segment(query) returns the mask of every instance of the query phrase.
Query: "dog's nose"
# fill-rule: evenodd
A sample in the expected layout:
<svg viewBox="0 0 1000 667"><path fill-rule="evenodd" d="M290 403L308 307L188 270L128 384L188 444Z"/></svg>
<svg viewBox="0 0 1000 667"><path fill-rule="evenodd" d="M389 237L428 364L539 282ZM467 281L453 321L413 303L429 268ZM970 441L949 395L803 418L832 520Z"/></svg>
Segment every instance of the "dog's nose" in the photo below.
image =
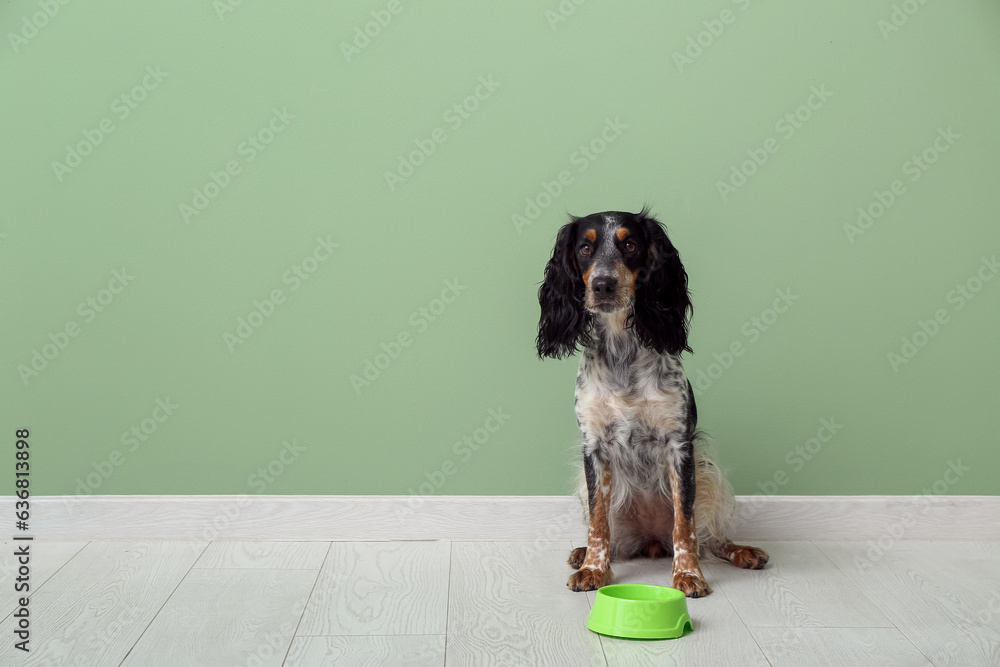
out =
<svg viewBox="0 0 1000 667"><path fill-rule="evenodd" d="M615 291L617 280L613 277L595 277L592 281L591 286L594 294L609 295Z"/></svg>

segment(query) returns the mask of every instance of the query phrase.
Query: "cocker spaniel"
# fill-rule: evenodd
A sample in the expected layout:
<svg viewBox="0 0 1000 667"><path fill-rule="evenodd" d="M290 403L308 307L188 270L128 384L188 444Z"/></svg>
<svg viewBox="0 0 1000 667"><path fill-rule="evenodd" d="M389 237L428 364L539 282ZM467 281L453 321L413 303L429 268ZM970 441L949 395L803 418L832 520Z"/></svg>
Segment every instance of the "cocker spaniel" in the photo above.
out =
<svg viewBox="0 0 1000 667"><path fill-rule="evenodd" d="M638 213L611 211L574 218L560 229L538 293L541 310L536 349L540 357L563 358L583 348L576 381L576 416L584 440L581 491L585 486L588 523L587 546L573 550L568 561L575 570L566 584L574 591L594 590L611 582L611 561L640 557L672 557L672 585L692 598L711 593L699 564L699 549L746 569L762 569L769 556L759 548L733 544L727 536L735 505L731 486L708 453L696 427L697 413L692 388L682 367L680 354L691 350L687 342L691 305L686 271L663 226L644 209Z"/></svg>

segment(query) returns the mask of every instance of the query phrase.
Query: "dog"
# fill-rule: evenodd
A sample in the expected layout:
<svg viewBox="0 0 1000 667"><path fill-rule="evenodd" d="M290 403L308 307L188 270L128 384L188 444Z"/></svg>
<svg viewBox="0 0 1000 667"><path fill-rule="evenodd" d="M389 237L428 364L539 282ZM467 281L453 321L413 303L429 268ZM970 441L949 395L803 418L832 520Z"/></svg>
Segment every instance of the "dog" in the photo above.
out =
<svg viewBox="0 0 1000 667"><path fill-rule="evenodd" d="M568 562L575 571L566 584L573 591L590 591L611 583L611 562L638 557L672 557L672 586L694 599L712 593L699 565L699 549L744 569L762 569L768 561L768 554L756 547L733 544L727 536L735 506L732 487L709 453L697 425L697 412L692 387L683 370L680 354L691 351L687 338L692 307L686 271L662 224L650 215L648 207L637 213L611 211L574 218L560 229L538 293L541 311L536 344L539 358L564 358L583 348L576 380L575 411L583 439L583 464L579 488L588 521L587 546L572 550Z"/></svg>

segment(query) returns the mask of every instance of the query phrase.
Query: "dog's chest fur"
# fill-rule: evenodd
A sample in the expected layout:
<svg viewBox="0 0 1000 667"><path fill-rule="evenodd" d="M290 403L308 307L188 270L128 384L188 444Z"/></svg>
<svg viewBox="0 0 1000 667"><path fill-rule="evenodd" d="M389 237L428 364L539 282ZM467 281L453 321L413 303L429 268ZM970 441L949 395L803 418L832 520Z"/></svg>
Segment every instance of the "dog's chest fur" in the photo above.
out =
<svg viewBox="0 0 1000 667"><path fill-rule="evenodd" d="M694 426L690 406L689 386L680 362L672 355L658 353L642 346L629 330L612 322L595 328L595 345L583 351L577 378L576 414L584 440L584 451L615 470L616 478L638 492L664 490L666 465L679 443L690 439Z"/></svg>

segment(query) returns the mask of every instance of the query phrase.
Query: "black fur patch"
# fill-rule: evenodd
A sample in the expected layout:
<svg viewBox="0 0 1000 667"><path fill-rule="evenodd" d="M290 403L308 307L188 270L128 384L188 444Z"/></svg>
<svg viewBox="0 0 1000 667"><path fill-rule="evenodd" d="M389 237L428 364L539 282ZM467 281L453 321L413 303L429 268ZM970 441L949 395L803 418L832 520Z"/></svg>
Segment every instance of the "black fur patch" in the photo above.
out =
<svg viewBox="0 0 1000 667"><path fill-rule="evenodd" d="M593 513L595 505L597 488L596 473L592 456L584 455L584 469L588 492L588 501L589 511Z"/></svg>
<svg viewBox="0 0 1000 667"><path fill-rule="evenodd" d="M682 502L682 510L686 518L690 519L693 515L693 511L696 493L696 466L694 454L694 447L692 442L688 441L682 446L683 458L679 465L678 474L680 478Z"/></svg>

